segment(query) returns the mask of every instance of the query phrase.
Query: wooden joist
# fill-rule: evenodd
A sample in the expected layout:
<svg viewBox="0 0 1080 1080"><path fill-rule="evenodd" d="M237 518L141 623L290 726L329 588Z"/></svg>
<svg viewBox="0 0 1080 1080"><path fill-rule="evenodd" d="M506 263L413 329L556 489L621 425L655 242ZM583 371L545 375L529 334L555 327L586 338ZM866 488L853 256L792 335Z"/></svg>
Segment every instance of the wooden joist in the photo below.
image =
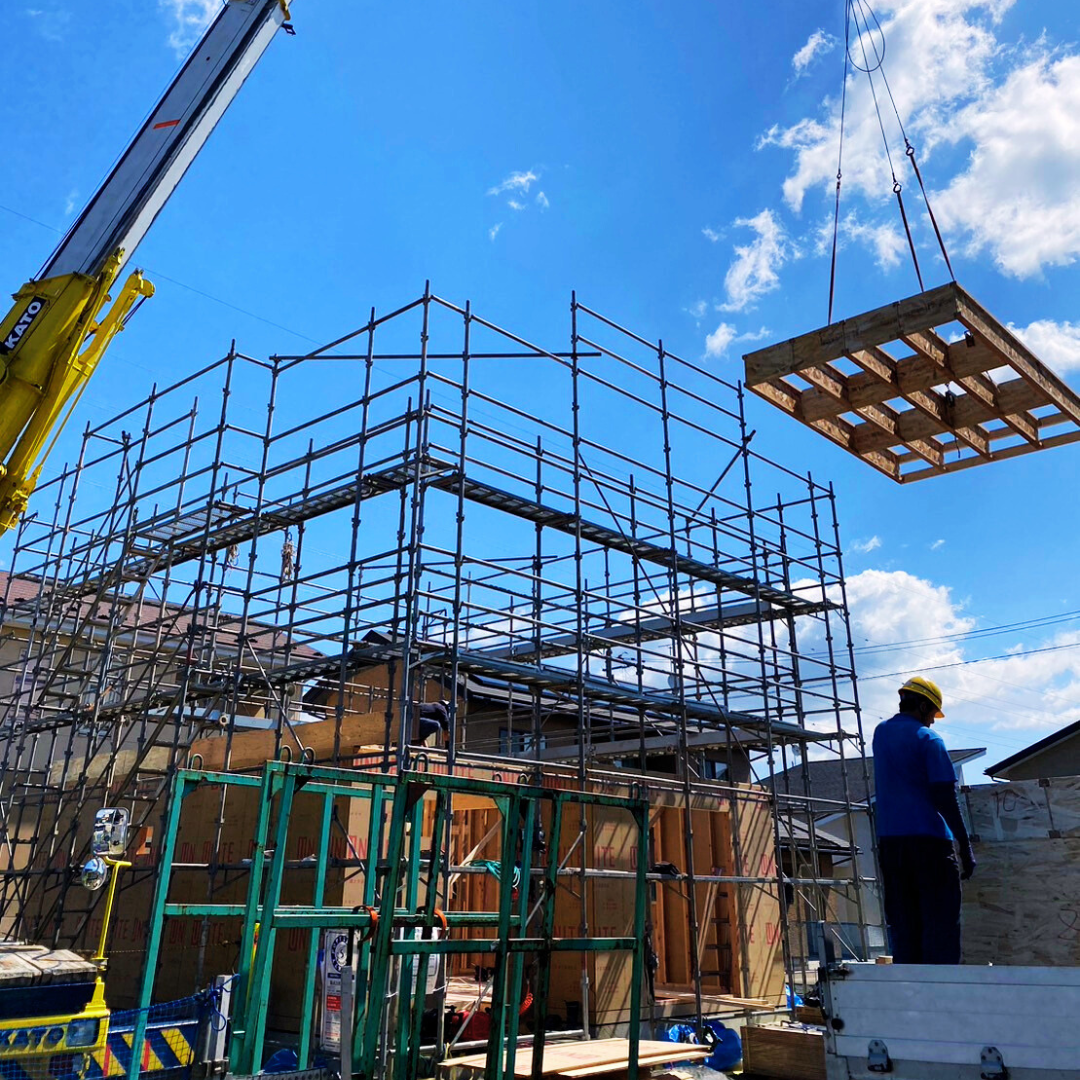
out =
<svg viewBox="0 0 1080 1080"><path fill-rule="evenodd" d="M743 356L747 388L898 482L906 482L1080 440L1080 397L954 282ZM950 341L938 331L952 327L958 340ZM1014 377L990 376L1008 368ZM1049 435L1049 427L1064 428Z"/></svg>

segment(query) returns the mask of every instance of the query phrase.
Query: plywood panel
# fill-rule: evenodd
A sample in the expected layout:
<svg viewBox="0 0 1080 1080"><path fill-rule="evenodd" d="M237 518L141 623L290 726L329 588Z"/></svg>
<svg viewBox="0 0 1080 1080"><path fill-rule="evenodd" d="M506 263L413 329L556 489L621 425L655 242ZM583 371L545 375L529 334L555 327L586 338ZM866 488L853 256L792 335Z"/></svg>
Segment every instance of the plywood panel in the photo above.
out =
<svg viewBox="0 0 1080 1080"><path fill-rule="evenodd" d="M1063 837L1080 836L1080 777L1060 777L1043 781L1033 780L980 786L969 789L965 794L971 830L984 842L1052 838L1053 832Z"/></svg>
<svg viewBox="0 0 1080 1080"><path fill-rule="evenodd" d="M749 968L749 983L738 987L736 992L745 997L765 998L780 1003L785 979L780 918L780 902L777 882L773 880L766 883L738 885L740 916L745 926L746 958ZM764 796L748 795L738 801L736 817L744 875L774 879L777 872L774 827L770 806ZM742 971L742 960L739 956L735 966L737 973ZM735 944L741 948L741 935L736 935Z"/></svg>
<svg viewBox="0 0 1080 1080"><path fill-rule="evenodd" d="M1017 965L1080 965L1080 778L1062 778L1049 781L1025 781L971 788L965 793L978 865L974 877L964 885L963 944L965 962Z"/></svg>
<svg viewBox="0 0 1080 1080"><path fill-rule="evenodd" d="M597 1076L625 1071L629 1060L629 1042L624 1039L606 1039L569 1043L553 1043L545 1047L542 1076L575 1077ZM672 1060L689 1060L708 1056L710 1051L700 1046L685 1044L639 1040L639 1064L663 1063ZM440 1070L463 1069L473 1071L486 1069L486 1053L447 1060L439 1065ZM520 1047L515 1056L515 1077L530 1077L532 1069L532 1047Z"/></svg>
<svg viewBox="0 0 1080 1080"><path fill-rule="evenodd" d="M826 1065L824 1038L821 1033L805 1031L793 1028L747 1026L743 1031L744 1074L777 1078L781 1080L826 1080Z"/></svg>

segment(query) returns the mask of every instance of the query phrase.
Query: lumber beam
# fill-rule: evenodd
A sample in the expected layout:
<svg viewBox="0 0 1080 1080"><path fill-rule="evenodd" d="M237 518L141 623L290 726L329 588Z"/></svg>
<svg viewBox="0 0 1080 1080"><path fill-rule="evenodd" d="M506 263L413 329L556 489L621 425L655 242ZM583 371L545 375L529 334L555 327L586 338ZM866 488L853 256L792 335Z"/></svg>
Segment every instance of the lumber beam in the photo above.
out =
<svg viewBox="0 0 1080 1080"><path fill-rule="evenodd" d="M869 424L888 434L899 435L898 413L885 404L860 406L853 403L848 390L848 377L830 365L808 367L800 372L801 376L814 385L834 402L834 414L849 412L855 413ZM928 441L917 438L911 445L913 450L931 465L940 465L944 462L941 452ZM858 446L861 429L866 425L851 425L851 437ZM885 450L891 445L906 441L897 437L875 449ZM893 474L894 461L889 460L885 468L889 476ZM813 423L818 424L829 417L822 415ZM850 444L845 447L852 448Z"/></svg>
<svg viewBox="0 0 1080 1080"><path fill-rule="evenodd" d="M956 396L948 389L943 393L928 389L908 393L908 398L915 407L943 426L941 430L951 430L957 438L983 457L989 458L990 442L987 431L979 424L958 424L955 415ZM955 377L948 365L948 352L944 342L932 331L909 331L901 335L901 339L919 355L930 362L938 373L940 382L955 382Z"/></svg>
<svg viewBox="0 0 1080 1080"><path fill-rule="evenodd" d="M810 422L810 426L846 450L858 453L868 463L892 479L900 479L900 463L897 455L889 450L870 450L862 453L857 450L857 433L855 425L838 416L831 418L823 418Z"/></svg>
<svg viewBox="0 0 1080 1080"><path fill-rule="evenodd" d="M971 297L964 292L958 318L969 331L995 351L1024 379L1074 422L1080 425L1080 400L1070 387L1037 359L1016 337L990 317Z"/></svg>
<svg viewBox="0 0 1080 1080"><path fill-rule="evenodd" d="M1038 426L1034 417L1023 411L1008 415L998 407L995 384L984 371L957 371L950 361L959 350L952 350L933 330L906 335L904 340L907 345L929 359L972 397L982 403L989 415L1004 422L1018 434L1032 443L1039 443Z"/></svg>
<svg viewBox="0 0 1080 1080"><path fill-rule="evenodd" d="M905 445L910 447L914 454L934 467L940 467L945 463L942 448L932 440L933 431L926 436L916 435L905 429L904 417L912 414L921 416L914 409L903 415L886 404L863 407L857 411L867 422L858 427L855 434L855 446L860 454L870 451L881 451L896 445Z"/></svg>
<svg viewBox="0 0 1080 1080"><path fill-rule="evenodd" d="M780 375L794 373L807 366L823 364L849 352L901 338L904 333L913 332L955 321L959 310L958 287L950 283L934 289L821 328L808 334L747 354L744 358L746 365L746 386L751 387Z"/></svg>

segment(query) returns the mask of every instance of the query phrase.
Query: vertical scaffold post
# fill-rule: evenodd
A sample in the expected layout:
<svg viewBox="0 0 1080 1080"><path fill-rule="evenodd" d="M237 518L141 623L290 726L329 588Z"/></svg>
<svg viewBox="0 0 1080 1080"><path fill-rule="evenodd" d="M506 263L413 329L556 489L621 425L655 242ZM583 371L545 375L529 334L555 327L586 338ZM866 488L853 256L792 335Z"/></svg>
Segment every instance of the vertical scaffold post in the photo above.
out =
<svg viewBox="0 0 1080 1080"><path fill-rule="evenodd" d="M310 1020L314 1011L312 1007L315 989L318 959L323 931L318 928L311 928L309 935L305 964L305 972L300 1012L301 1022L297 1055L299 1070L305 1070L309 1067L312 1026ZM322 804L316 853L315 877L312 901L314 908L320 908L324 904L327 865L329 854L330 831L334 807L334 794L326 791L322 796Z"/></svg>
<svg viewBox="0 0 1080 1080"><path fill-rule="evenodd" d="M148 1010L151 1003L164 926L164 916L183 802L189 791L189 773L180 770L174 780L171 803L158 865L158 874L148 924L147 939L142 982L132 1040L132 1051L126 1080L138 1080L142 1057L141 1048L145 1035Z"/></svg>
<svg viewBox="0 0 1080 1080"><path fill-rule="evenodd" d="M247 1037L243 1045L243 1066L234 1070L253 1074L260 1070L268 1010L276 933L274 914L279 902L287 853L287 840L292 806L297 784L297 776L293 767L285 765L281 783L273 854L265 888L257 945L255 946L250 985L246 997L247 1003L245 1024ZM246 959L242 954L241 963Z"/></svg>

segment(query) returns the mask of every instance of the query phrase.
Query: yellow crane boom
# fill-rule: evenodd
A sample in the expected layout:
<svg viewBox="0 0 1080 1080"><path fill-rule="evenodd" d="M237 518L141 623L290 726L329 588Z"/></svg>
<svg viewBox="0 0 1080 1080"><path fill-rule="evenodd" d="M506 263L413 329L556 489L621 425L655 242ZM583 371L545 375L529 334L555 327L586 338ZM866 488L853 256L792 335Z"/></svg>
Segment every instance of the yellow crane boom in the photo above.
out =
<svg viewBox="0 0 1080 1080"><path fill-rule="evenodd" d="M106 349L140 300L154 294L153 285L137 270L130 274L113 298L112 291L130 257L280 27L290 30L286 0L227 0L120 159L38 275L14 294L14 305L0 323L0 534L14 526L25 510L49 452Z"/></svg>

